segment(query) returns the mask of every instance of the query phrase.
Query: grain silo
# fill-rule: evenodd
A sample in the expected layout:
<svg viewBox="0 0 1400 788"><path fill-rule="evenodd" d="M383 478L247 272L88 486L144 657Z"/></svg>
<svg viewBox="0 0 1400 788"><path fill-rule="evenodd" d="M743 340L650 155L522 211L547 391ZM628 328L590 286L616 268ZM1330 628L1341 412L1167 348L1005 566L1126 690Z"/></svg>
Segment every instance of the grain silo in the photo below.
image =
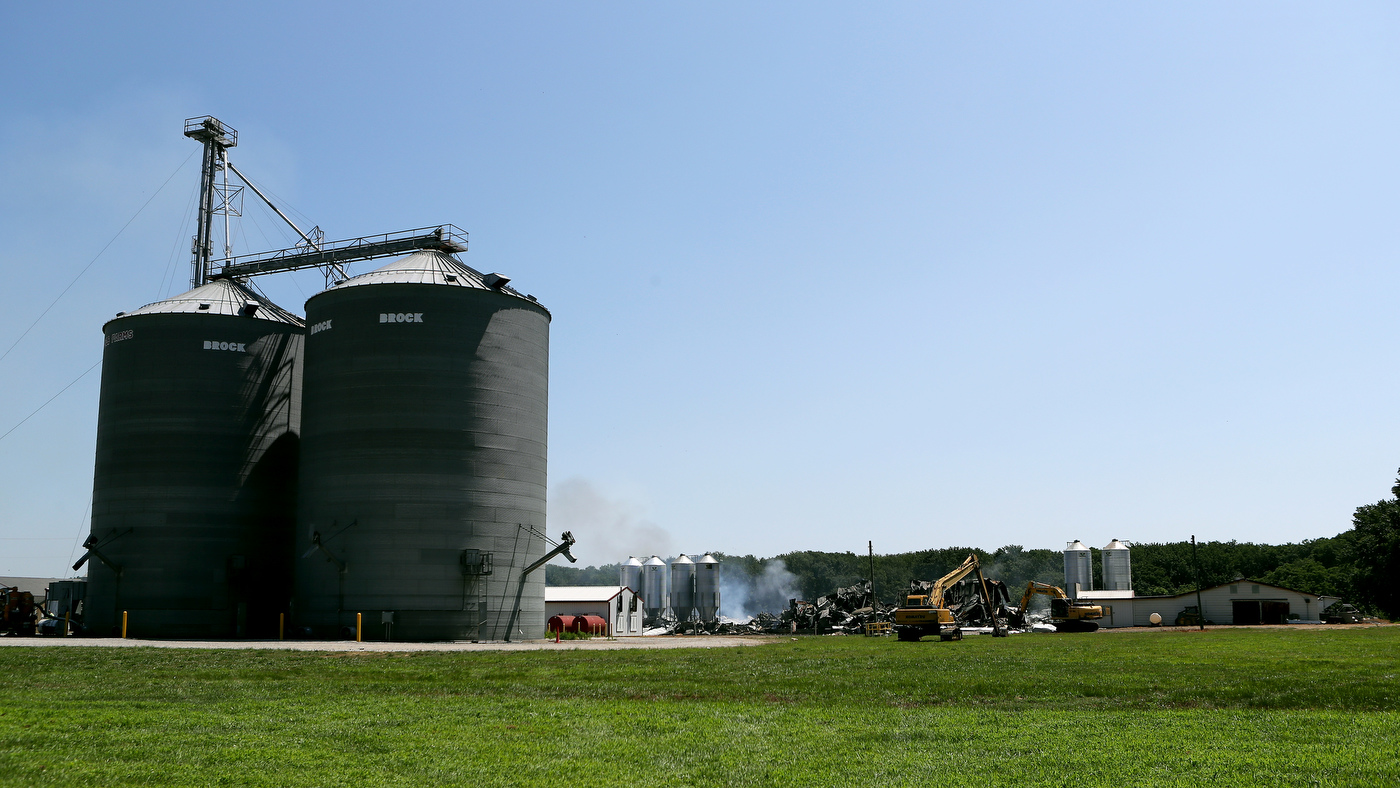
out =
<svg viewBox="0 0 1400 788"><path fill-rule="evenodd" d="M641 591L644 607L646 621L650 622L661 616L668 607L668 568L664 560L654 555L643 563L641 576L642 587Z"/></svg>
<svg viewBox="0 0 1400 788"><path fill-rule="evenodd" d="M119 315L104 326L105 343L98 418L91 529L85 557L90 574L84 615L91 632L102 634L118 631L125 610L131 637L275 637L289 600L300 414L299 397L303 322L232 280L218 278L178 296Z"/></svg>
<svg viewBox="0 0 1400 788"><path fill-rule="evenodd" d="M711 554L707 554L697 560L695 566L695 598L694 602L700 621L707 623L716 621L720 611L720 563Z"/></svg>
<svg viewBox="0 0 1400 788"><path fill-rule="evenodd" d="M1065 591L1072 598L1076 598L1080 591L1094 590L1091 556L1091 550L1077 539L1068 543L1064 555L1065 579Z"/></svg>
<svg viewBox="0 0 1400 788"><path fill-rule="evenodd" d="M669 604L677 620L683 622L689 621L695 611L695 581L696 577L694 560L683 554L672 560L670 567L670 595Z"/></svg>
<svg viewBox="0 0 1400 788"><path fill-rule="evenodd" d="M1130 551L1128 544L1114 538L1109 544L1101 549L1103 589L1113 591L1128 591L1132 590Z"/></svg>
<svg viewBox="0 0 1400 788"><path fill-rule="evenodd" d="M627 561L619 566L619 585L627 587L638 593L642 592L641 585L642 564L640 560L635 557L630 557Z"/></svg>
<svg viewBox="0 0 1400 788"><path fill-rule="evenodd" d="M549 312L497 274L482 275L440 251L420 251L338 284L309 299L297 547L295 621L316 636L334 636L354 626L357 612L365 615L367 638L392 636L404 640L505 639L523 569L546 553L545 529ZM536 638L544 636L544 571L536 571L525 580L515 637Z"/></svg>

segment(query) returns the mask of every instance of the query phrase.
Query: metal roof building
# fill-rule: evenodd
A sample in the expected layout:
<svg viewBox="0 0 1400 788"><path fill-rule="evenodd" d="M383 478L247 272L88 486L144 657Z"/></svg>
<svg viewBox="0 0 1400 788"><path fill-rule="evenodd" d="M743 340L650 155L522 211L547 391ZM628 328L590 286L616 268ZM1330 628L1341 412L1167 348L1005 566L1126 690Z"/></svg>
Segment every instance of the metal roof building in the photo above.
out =
<svg viewBox="0 0 1400 788"><path fill-rule="evenodd" d="M1237 625L1303 623L1319 623L1326 607L1341 600L1336 597L1301 592L1280 586L1244 579L1201 589L1200 596L1206 620L1215 624ZM1113 611L1099 623L1104 627L1151 626L1150 616L1155 612L1161 616L1163 625L1171 626L1184 610L1197 604L1195 591L1174 595L1132 597L1131 592L1101 591L1081 592L1079 600L1111 607Z"/></svg>

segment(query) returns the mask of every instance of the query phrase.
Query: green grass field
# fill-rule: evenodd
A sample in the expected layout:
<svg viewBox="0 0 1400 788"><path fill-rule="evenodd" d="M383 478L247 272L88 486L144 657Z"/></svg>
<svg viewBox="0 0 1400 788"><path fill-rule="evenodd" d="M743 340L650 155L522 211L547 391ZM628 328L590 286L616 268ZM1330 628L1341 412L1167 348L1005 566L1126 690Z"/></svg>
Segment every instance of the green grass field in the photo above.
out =
<svg viewBox="0 0 1400 788"><path fill-rule="evenodd" d="M1229 786L1400 785L1400 627L1344 630L1226 629L1199 632L973 637L959 643L901 643L886 639L807 637L760 647L599 652L357 653L0 647L0 785L377 786L509 785L808 786Z"/></svg>

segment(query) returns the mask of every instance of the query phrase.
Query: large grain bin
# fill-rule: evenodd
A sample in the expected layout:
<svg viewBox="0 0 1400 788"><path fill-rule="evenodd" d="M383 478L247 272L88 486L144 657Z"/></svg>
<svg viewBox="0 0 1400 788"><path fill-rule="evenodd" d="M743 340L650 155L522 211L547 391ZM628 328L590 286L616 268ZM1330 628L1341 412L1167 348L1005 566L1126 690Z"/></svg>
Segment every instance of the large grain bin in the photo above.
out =
<svg viewBox="0 0 1400 788"><path fill-rule="evenodd" d="M298 446L301 352L304 339L302 322L234 281L220 279L115 318L104 326L105 343L98 419L85 622L93 633L115 632L126 610L132 637L273 637L289 602Z"/></svg>
<svg viewBox="0 0 1400 788"><path fill-rule="evenodd" d="M375 622L385 612L394 612L394 638L409 640L504 639L523 567L544 555L549 312L532 299L506 287L504 277L480 274L443 253L417 252L313 296L306 304L308 329L294 620L317 636L333 636L354 625L356 612ZM538 638L545 634L543 569L527 577L515 637Z"/></svg>

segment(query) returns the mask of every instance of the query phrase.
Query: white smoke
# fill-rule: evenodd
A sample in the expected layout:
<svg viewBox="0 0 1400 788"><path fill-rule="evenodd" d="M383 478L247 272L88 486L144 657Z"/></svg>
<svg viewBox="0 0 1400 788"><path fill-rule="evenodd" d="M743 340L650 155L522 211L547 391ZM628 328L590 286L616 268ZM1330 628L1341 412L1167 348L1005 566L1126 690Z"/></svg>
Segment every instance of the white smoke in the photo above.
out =
<svg viewBox="0 0 1400 788"><path fill-rule="evenodd" d="M761 612L778 613L788 608L790 599L800 596L797 576L787 570L784 561L775 558L767 561L761 574L752 577L743 572L739 565L726 563L721 565L721 607L723 615L741 621L749 620Z"/></svg>
<svg viewBox="0 0 1400 788"><path fill-rule="evenodd" d="M561 531L572 531L578 542L571 552L579 559L578 566L601 565L624 562L629 555L644 559L652 555L668 555L672 549L672 539L667 531L644 517L646 509L638 503L606 497L586 478L574 477L556 484L549 502L549 529L551 537L556 538Z"/></svg>

